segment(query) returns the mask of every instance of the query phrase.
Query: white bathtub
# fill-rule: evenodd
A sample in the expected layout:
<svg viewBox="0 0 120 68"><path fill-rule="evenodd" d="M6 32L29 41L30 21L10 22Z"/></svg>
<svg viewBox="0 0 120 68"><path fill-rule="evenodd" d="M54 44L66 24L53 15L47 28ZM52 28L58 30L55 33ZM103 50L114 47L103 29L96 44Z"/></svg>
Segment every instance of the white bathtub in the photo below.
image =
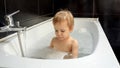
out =
<svg viewBox="0 0 120 68"><path fill-rule="evenodd" d="M78 40L79 44L79 57L75 59L62 60L58 59L40 59L41 57L41 53L44 53L44 50L42 51L45 47L48 47L53 36L55 36L54 34L54 30L52 24L52 19L45 21L31 27L27 28L26 35L24 34L26 33L21 33L22 45L23 50L24 54L25 57L21 57L21 53L20 46L18 40L17 34L16 33L6 37L2 39L0 39L0 67L17 68L61 68L65 67L74 68L81 68L79 67L86 68L120 68L119 65L119 64L114 54L110 45L98 20L98 18L75 18L75 25L74 30L71 34L71 36L72 36Z"/></svg>

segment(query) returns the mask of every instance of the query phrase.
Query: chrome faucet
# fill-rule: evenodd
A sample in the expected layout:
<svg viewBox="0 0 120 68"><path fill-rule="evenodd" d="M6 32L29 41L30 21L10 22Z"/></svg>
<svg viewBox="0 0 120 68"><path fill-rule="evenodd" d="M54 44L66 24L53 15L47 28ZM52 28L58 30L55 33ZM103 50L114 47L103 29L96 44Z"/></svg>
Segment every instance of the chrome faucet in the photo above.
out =
<svg viewBox="0 0 120 68"><path fill-rule="evenodd" d="M8 24L8 26L13 27L11 26L15 26L14 25L13 17L11 17L19 12L21 11L19 10L16 11L10 14L6 15L5 14L5 18Z"/></svg>
<svg viewBox="0 0 120 68"><path fill-rule="evenodd" d="M16 11L10 14L6 15L5 16L5 20L7 21L7 25L6 25L2 27L0 27L0 32L4 32L13 31L21 31L26 29L26 27L20 27L20 25L19 21L17 21L16 25L17 23L17 28L13 27L16 26L14 24L13 17L11 17L19 12L21 11L19 10Z"/></svg>

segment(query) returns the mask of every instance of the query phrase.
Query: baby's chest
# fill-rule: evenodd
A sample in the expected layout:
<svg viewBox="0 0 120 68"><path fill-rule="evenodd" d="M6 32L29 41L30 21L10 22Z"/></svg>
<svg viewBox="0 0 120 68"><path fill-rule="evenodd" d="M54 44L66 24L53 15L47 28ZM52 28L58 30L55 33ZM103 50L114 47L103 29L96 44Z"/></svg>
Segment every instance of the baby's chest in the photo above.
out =
<svg viewBox="0 0 120 68"><path fill-rule="evenodd" d="M55 48L59 50L64 51L70 52L72 49L72 45L70 44L63 43L65 44L60 43L58 45L57 42L54 46Z"/></svg>

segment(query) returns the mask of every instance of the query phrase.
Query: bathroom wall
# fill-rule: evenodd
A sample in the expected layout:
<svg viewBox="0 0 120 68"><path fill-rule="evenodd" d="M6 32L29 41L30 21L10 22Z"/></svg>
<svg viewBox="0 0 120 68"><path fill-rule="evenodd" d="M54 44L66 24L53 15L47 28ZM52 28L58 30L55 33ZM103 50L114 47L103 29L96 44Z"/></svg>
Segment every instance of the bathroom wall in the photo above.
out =
<svg viewBox="0 0 120 68"><path fill-rule="evenodd" d="M0 27L4 25L3 23L5 22L4 18L5 12L4 4L4 0L0 0Z"/></svg>
<svg viewBox="0 0 120 68"><path fill-rule="evenodd" d="M93 10L94 10L93 7L93 0L54 0L54 11L55 13L61 9L67 9L71 11L75 17L93 17L93 13L94 15Z"/></svg>

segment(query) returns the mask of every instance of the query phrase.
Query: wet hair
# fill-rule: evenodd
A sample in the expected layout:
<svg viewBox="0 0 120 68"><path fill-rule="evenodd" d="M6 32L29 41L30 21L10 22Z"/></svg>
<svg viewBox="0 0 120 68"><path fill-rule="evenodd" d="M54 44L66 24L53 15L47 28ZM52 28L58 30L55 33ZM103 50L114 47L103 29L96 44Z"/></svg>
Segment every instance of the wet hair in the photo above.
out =
<svg viewBox="0 0 120 68"><path fill-rule="evenodd" d="M69 28L73 28L74 24L74 20L73 16L71 12L67 10L59 10L61 11L57 12L53 18L53 24L59 23L63 23L61 22L66 20Z"/></svg>

